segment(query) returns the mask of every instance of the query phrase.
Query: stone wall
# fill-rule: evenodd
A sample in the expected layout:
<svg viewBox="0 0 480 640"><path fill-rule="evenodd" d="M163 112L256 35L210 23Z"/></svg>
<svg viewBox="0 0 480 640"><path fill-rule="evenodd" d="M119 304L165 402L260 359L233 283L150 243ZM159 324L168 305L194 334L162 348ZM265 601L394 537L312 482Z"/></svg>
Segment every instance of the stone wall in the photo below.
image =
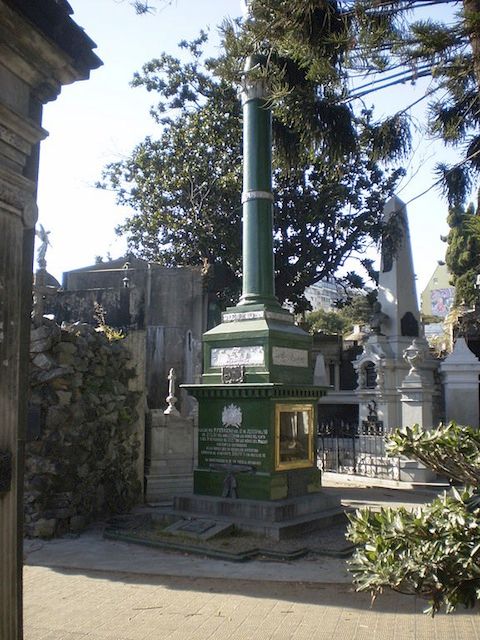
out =
<svg viewBox="0 0 480 640"><path fill-rule="evenodd" d="M44 317L42 324L31 331L31 396L25 460L25 535L33 537L49 537L81 529L94 517L128 510L139 498L141 487L137 464L140 442L134 426L138 421L137 405L141 394L131 388L135 373L129 354L121 340L109 339L107 333L83 323L60 326Z"/></svg>

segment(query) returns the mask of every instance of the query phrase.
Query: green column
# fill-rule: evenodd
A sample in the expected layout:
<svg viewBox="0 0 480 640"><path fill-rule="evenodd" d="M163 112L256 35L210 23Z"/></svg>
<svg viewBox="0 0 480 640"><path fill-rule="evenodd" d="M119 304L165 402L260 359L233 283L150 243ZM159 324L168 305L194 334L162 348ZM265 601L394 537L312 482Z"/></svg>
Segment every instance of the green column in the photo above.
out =
<svg viewBox="0 0 480 640"><path fill-rule="evenodd" d="M271 175L271 111L265 103L263 84L261 80L248 83L248 70L257 62L252 56L247 63L246 78L242 92L243 114L244 119L243 130L243 141L244 161L242 201L243 205L243 278L242 295L238 305L262 304L277 305L274 290L273 222Z"/></svg>

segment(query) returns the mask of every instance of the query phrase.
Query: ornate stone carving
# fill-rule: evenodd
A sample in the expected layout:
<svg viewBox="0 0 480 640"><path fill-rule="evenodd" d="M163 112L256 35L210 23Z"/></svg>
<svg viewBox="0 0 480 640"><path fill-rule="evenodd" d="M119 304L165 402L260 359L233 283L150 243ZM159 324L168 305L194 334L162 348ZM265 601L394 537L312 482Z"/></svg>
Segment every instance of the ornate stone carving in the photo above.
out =
<svg viewBox="0 0 480 640"><path fill-rule="evenodd" d="M263 346L247 346L243 347L237 347L215 348L211 350L211 367L219 367L237 365L259 366L264 364L264 350Z"/></svg>
<svg viewBox="0 0 480 640"><path fill-rule="evenodd" d="M46 269L46 253L48 248L51 244L49 238L50 231L46 231L41 223L35 233L38 238L40 239L41 243L37 251L37 257L38 265L40 269Z"/></svg>
<svg viewBox="0 0 480 640"><path fill-rule="evenodd" d="M242 424L242 413L241 408L234 404L230 404L225 406L222 412L222 423L224 427L232 427L236 429L240 428Z"/></svg>
<svg viewBox="0 0 480 640"><path fill-rule="evenodd" d="M409 364L410 368L408 375L418 374L418 369L421 364L425 361L425 346L418 338L414 338L412 343L403 353L404 360Z"/></svg>

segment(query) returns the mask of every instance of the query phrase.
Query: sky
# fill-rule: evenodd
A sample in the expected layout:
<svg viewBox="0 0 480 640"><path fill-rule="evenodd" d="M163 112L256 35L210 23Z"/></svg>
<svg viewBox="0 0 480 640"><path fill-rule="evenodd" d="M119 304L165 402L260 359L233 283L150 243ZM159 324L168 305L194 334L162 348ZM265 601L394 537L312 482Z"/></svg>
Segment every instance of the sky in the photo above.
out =
<svg viewBox="0 0 480 640"><path fill-rule="evenodd" d="M241 14L240 0L175 0L171 5L144 16L137 16L127 0L69 0L74 12L74 19L98 45L96 52L104 64L100 69L93 71L89 80L65 86L57 100L44 106L43 126L50 134L42 144L38 195L39 221L50 234L50 246L47 253L47 269L61 282L62 272L93 264L97 255L115 258L126 254L126 241L115 234L114 229L128 215L128 210L115 204L115 194L94 188L106 164L128 156L133 147L147 135L158 135L158 127L148 114L155 97L141 88L132 89L129 85L134 73L146 62L164 52L179 55L178 41L194 39L202 28L210 27L213 40L219 42L216 28L226 16L235 17ZM419 198L415 198L434 182L433 167L436 161L448 159L442 145L420 136L414 143L415 152L407 167L408 173L397 194L407 205L418 293L425 287L439 260L444 258L445 246L439 236L448 232L446 221L447 205L435 188ZM379 116L397 108L399 104L413 102L423 89L407 86L369 98ZM420 106L415 115L422 118ZM214 41L210 53L216 53Z"/></svg>

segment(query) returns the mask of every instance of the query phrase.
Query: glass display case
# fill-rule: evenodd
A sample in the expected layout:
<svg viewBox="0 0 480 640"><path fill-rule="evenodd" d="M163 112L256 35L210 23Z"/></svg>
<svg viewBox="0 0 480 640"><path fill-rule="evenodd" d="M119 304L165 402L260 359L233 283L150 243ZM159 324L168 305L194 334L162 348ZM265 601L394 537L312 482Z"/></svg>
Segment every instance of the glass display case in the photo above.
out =
<svg viewBox="0 0 480 640"><path fill-rule="evenodd" d="M290 404L277 404L275 410L276 470L306 467L312 466L314 461L313 438L313 409L312 405Z"/></svg>

